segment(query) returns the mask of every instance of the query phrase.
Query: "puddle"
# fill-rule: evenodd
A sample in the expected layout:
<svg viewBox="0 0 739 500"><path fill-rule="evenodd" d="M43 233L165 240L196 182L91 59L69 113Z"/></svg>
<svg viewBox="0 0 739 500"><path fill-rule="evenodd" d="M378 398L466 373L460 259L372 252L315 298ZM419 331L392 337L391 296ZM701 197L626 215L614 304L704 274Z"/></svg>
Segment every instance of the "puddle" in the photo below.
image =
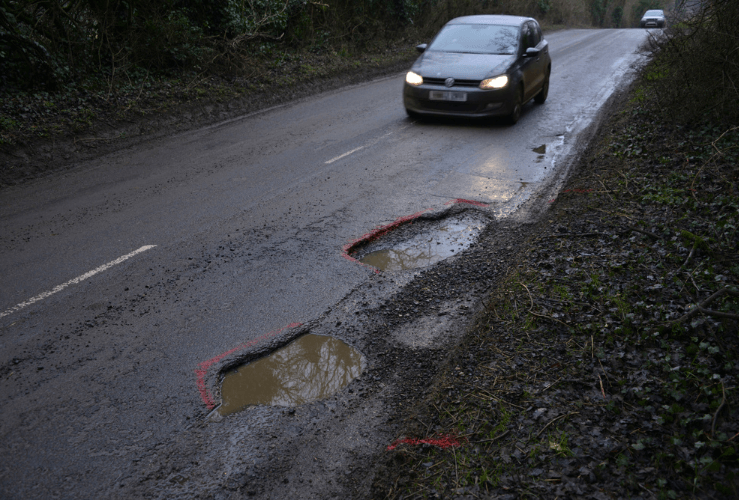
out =
<svg viewBox="0 0 739 500"><path fill-rule="evenodd" d="M464 218L455 220L447 220L405 241L395 244L390 248L380 249L367 254L359 260L364 263L384 271L398 271L426 267L459 253L470 246L475 240L482 229L480 221L472 218Z"/></svg>
<svg viewBox="0 0 739 500"><path fill-rule="evenodd" d="M221 391L223 403L218 411L222 415L227 415L252 405L294 406L330 397L348 384L362 372L362 357L360 353L342 341L331 337L307 334L263 358L229 371L224 378Z"/></svg>
<svg viewBox="0 0 739 500"><path fill-rule="evenodd" d="M536 161L536 163L542 163L545 158L546 152L546 144L544 144L540 146L532 149L532 151L538 154Z"/></svg>

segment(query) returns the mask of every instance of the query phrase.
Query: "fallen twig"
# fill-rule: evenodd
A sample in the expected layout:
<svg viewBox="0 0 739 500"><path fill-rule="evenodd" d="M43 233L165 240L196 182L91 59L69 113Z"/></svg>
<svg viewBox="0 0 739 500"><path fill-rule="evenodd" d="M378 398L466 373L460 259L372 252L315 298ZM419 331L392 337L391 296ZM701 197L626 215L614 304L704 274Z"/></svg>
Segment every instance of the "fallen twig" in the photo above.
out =
<svg viewBox="0 0 739 500"><path fill-rule="evenodd" d="M682 266L683 267L687 266L687 265L691 259L697 247L697 242L694 242L694 244L688 256Z"/></svg>
<svg viewBox="0 0 739 500"><path fill-rule="evenodd" d="M623 227L627 228L631 231L637 232L648 236L656 240L660 240L663 239L663 238L648 231L643 230L633 226L628 225Z"/></svg>
<svg viewBox="0 0 739 500"><path fill-rule="evenodd" d="M720 405L716 411L713 417L711 431L711 435L712 439L715 433L715 427L717 418L719 414L723 407L724 407L726 398L725 395L725 388L723 382L724 381L721 381L722 391L722 401Z"/></svg>
<svg viewBox="0 0 739 500"><path fill-rule="evenodd" d="M533 298L528 288L524 283L520 282L518 283L523 286L526 290L529 296L531 304L531 306L529 310L529 312L533 309L534 303Z"/></svg>
<svg viewBox="0 0 739 500"><path fill-rule="evenodd" d="M604 183L599 179L600 184L603 186L605 194L607 194L613 203L615 203L615 201L611 195L609 191L606 187Z"/></svg>
<svg viewBox="0 0 739 500"><path fill-rule="evenodd" d="M473 442L473 444L484 443L494 442L501 439L506 436L510 433L510 430L508 430L503 433L493 438L476 441Z"/></svg>
<svg viewBox="0 0 739 500"><path fill-rule="evenodd" d="M547 390L549 389L558 383L564 377L561 377L554 382L540 391L540 393L542 393Z"/></svg>
<svg viewBox="0 0 739 500"><path fill-rule="evenodd" d="M702 313L717 317L729 318L730 319L739 319L739 315L725 312L708 309L699 306L698 309Z"/></svg>
<svg viewBox="0 0 739 500"><path fill-rule="evenodd" d="M576 414L580 413L578 412L572 412L567 414L557 417L552 420L547 424L537 433L536 438L537 438L554 422L559 420L570 416Z"/></svg>
<svg viewBox="0 0 739 500"><path fill-rule="evenodd" d="M605 236L605 233L597 232L591 232L589 233L562 233L554 235L547 235L539 237L538 240L553 238L576 237L586 237L601 236Z"/></svg>
<svg viewBox="0 0 739 500"><path fill-rule="evenodd" d="M687 313L681 317L673 321L666 324L665 326L671 326L681 324L687 321L700 312L708 315L720 317L725 317L733 319L739 319L739 316L734 314L711 310L705 307L720 297L727 294L735 297L739 297L739 291L727 286L714 293L706 299L694 307Z"/></svg>
<svg viewBox="0 0 739 500"><path fill-rule="evenodd" d="M532 314L532 315L553 321L557 322L569 328L570 326L568 324L549 316L544 315L532 312L529 313Z"/></svg>

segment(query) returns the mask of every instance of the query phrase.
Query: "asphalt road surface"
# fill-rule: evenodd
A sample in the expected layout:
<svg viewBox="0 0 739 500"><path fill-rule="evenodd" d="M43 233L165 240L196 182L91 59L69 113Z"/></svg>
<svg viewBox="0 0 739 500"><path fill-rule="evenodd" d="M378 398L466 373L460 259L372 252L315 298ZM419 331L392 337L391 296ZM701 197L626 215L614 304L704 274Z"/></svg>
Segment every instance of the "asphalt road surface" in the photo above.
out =
<svg viewBox="0 0 739 500"><path fill-rule="evenodd" d="M409 338L422 330L437 332L431 350L454 345L480 298L474 285L435 304L452 312L428 315L422 304L396 327L378 319L389 298L401 298L425 270L380 274L345 257L341 248L375 228L424 210L431 231L434 221L466 210L488 226L510 221L509 229L540 212L594 126L609 95L629 80L645 30L571 30L548 34L553 65L549 98L545 105L527 104L517 126L444 120L417 122L406 117L401 101L402 74L313 97L202 129L147 143L91 161L72 170L0 192L0 368L2 407L0 411L0 496L7 498L76 498L141 496L226 498L250 494L266 497L328 497L366 494L372 458L395 437L392 420L406 375L400 364L387 361L390 351L423 355L424 344ZM267 351L307 331L335 336L358 349L366 359L365 374L330 399L293 408L255 407L222 418L210 410L219 403L219 371L229 364ZM462 198L479 204L453 203Z"/></svg>

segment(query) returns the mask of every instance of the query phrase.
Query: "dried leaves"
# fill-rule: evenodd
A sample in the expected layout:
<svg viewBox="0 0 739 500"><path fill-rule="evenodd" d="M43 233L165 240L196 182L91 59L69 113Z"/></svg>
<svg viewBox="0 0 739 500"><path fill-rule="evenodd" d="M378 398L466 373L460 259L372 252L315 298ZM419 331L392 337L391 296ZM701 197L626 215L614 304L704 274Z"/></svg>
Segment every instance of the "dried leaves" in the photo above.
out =
<svg viewBox="0 0 739 500"><path fill-rule="evenodd" d="M563 497L701 496L710 498L739 495L737 451L739 412L737 407L739 283L739 195L736 191L738 132L666 130L652 117L631 113L617 116L579 172L532 234L529 248L489 301L489 310L456 357L455 366L440 383L435 405L425 417L423 429L436 433L453 432L470 440L469 446L451 452L433 448L395 451L393 466L406 481L392 489L391 496L505 495ZM629 144L630 155L624 155L621 144Z"/></svg>

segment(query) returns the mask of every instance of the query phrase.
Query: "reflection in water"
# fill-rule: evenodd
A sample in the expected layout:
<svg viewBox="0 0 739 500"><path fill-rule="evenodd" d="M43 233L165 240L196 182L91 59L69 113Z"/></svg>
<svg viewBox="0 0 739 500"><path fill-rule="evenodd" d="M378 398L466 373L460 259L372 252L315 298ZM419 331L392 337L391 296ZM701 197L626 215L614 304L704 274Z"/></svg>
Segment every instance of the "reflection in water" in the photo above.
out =
<svg viewBox="0 0 739 500"><path fill-rule="evenodd" d="M397 271L425 267L429 266L467 248L474 241L481 229L479 226L470 226L468 221L448 222L444 225L409 240L389 249L379 250L371 253L360 259L361 262L385 271Z"/></svg>
<svg viewBox="0 0 739 500"><path fill-rule="evenodd" d="M360 353L341 341L330 337L307 334L266 357L233 370L226 374L222 386L222 406L218 409L221 416L233 413L251 405L293 406L322 399L332 395L345 386L360 374L362 369Z"/></svg>
<svg viewBox="0 0 739 500"><path fill-rule="evenodd" d="M538 154L536 161L536 163L540 163L545 159L546 149L546 144L544 144L532 150L532 151Z"/></svg>

